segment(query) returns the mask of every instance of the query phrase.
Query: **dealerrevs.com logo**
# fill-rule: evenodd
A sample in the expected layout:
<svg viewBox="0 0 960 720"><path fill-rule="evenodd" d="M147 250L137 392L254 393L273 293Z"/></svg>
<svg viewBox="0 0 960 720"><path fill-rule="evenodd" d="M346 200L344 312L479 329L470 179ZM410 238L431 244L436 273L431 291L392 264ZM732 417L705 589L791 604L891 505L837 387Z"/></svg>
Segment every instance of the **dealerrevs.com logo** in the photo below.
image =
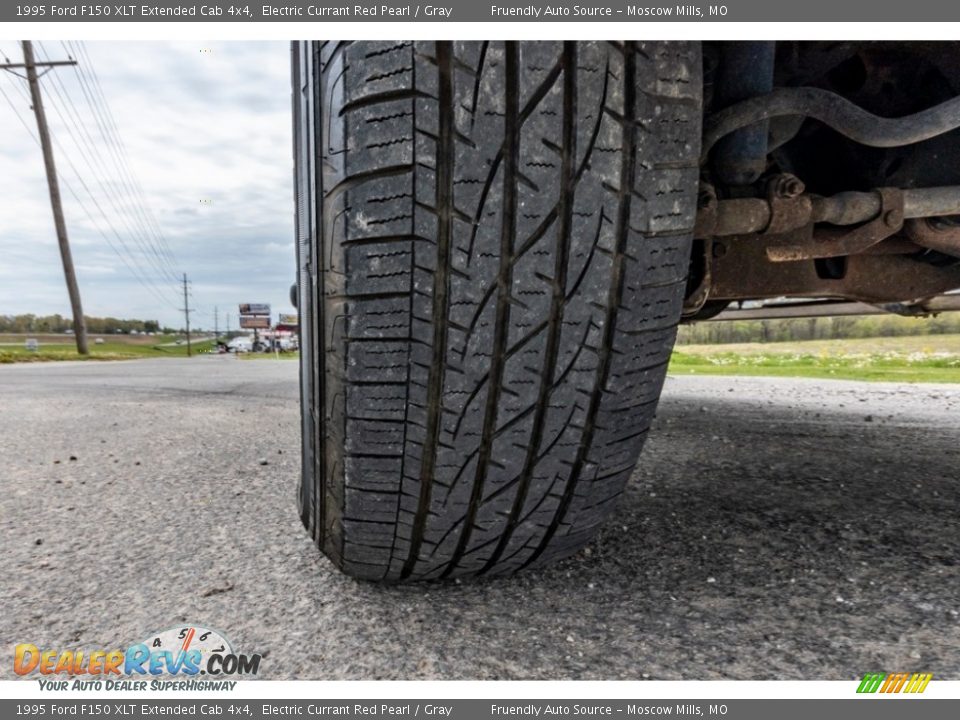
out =
<svg viewBox="0 0 960 720"><path fill-rule="evenodd" d="M256 676L260 669L261 653L245 654L235 652L231 643L221 632L198 625L173 628L154 634L124 650L118 649L70 650L44 649L29 643L16 644L14 651L14 672L20 676L36 676L43 690L231 690L237 682L231 678Z"/></svg>

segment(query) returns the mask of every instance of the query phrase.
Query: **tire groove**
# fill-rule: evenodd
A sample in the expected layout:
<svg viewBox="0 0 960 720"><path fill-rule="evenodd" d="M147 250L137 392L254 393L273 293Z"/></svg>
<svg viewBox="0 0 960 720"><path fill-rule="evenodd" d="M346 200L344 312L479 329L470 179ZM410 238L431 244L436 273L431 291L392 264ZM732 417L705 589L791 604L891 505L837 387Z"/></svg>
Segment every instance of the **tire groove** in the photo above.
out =
<svg viewBox="0 0 960 720"><path fill-rule="evenodd" d="M610 370L614 337L616 332L617 311L621 304L624 270L624 257L630 217L630 208L635 171L635 155L634 132L624 128L622 139L623 159L621 169L616 239L616 245L612 261L612 280L608 298L595 386L592 392L579 448L555 515L535 551L518 569L523 569L537 560L547 548L565 518L573 499L575 489L592 444L596 422ZM624 85L624 116L633 116L636 93L635 82L635 53L624 53L623 81Z"/></svg>
<svg viewBox="0 0 960 720"><path fill-rule="evenodd" d="M466 517L454 553L440 577L447 577L455 570L469 543L475 519L481 502L493 446L505 360L504 356L509 334L510 297L512 282L512 257L517 229L517 178L520 159L520 132L522 120L519 105L519 45L515 42L507 42L505 48L504 184L500 246L500 266L497 280L498 294L491 363L488 382L488 392L476 472Z"/></svg>
<svg viewBox="0 0 960 720"><path fill-rule="evenodd" d="M402 424L404 428L401 444L403 451L400 467L400 490L396 493L397 497L393 536L391 541L389 559L384 568L382 579L387 579L392 567L395 556L402 505L402 488L406 477L408 429L410 424L409 413L411 402L410 398L413 343L407 342L407 360L405 398ZM411 241L408 300L408 337L413 335L416 247ZM409 237L416 237L416 213L411 211ZM413 102L411 126L415 134L417 127L417 103ZM412 86L417 87L416 59L412 56ZM416 198L417 184L417 173L412 174L413 191L410 195L411 203ZM412 143L413 165L416 166L417 157L416 140ZM415 55L415 43L410 43L411 55Z"/></svg>
<svg viewBox="0 0 960 720"><path fill-rule="evenodd" d="M324 361L324 379L322 391L326 393L329 385L333 386L331 411L327 411L324 400L324 414L330 414L328 419L322 418L325 435L323 463L329 458L333 458L331 475L336 477L336 470L339 464L341 478L346 486L346 460L350 455L346 451L346 441L348 437L347 413L345 411L338 428L340 442L329 451L326 446L334 432L332 421L336 415L332 410L337 397L342 397L346 409L344 380L347 376L347 364L348 360L344 343L340 369L330 370L335 367L333 359ZM320 522L320 532L327 534L323 544L333 546L325 552L343 562L347 543L344 521L346 497L345 491L340 490L338 498L324 466L324 490L322 500L323 511ZM324 284L319 295L321 305L325 311L328 300L325 289L327 275L325 266L329 257L332 271L332 249L329 256L322 244L326 237L332 246L338 246L333 237L337 216L329 211L342 194L344 208L350 208L350 191L362 182L353 182L350 176L323 194L323 203L320 216L323 228L321 233L319 263ZM330 89L330 101L332 106L333 87L340 81L346 86L350 64L344 54L341 58L342 68ZM328 134L332 129L332 123L340 122L340 136L346 139L348 135L346 117L342 114L334 118L333 113L329 113ZM321 327L321 357L326 357L325 319ZM322 153L329 153L333 150L328 137L322 146ZM335 346L336 323L332 323L330 332L331 346ZM332 510L336 511L335 524L327 525L327 514L335 515ZM346 253L340 248L342 265L346 268ZM345 157L342 170L348 172ZM343 337L348 334L344 325ZM341 239L347 235L344 228Z"/></svg>
<svg viewBox="0 0 960 720"><path fill-rule="evenodd" d="M324 358L326 353L325 302L324 240L326 235L323 223L326 198L323 185L323 170L317 168L316 156L323 156L328 145L323 135L324 129L329 130L321 120L319 129L314 123L313 141L310 145L311 167L315 177L314 220L319 266L311 268L311 276L316 275L316 282L311 281L311 299L316 315L315 325L317 357ZM328 481L326 470L327 447L326 378L325 365L314 362L314 381L323 409L316 419L316 423L319 427L319 458L314 457L315 474L313 499L315 524L313 529L314 539L322 550L326 542L326 488ZM317 92L311 102L318 103L325 97L324 79L328 79L329 71L333 58L342 52L342 46L338 46L321 70L320 51L309 53L314 73L319 72ZM322 108L314 108L314 116L323 116ZM321 136L318 149L317 136L318 129Z"/></svg>
<svg viewBox="0 0 960 720"><path fill-rule="evenodd" d="M415 100L418 98L426 98L436 100L439 99L417 89L409 90L403 89L371 94L358 98L347 103L340 109L339 114L342 117L358 109L384 103L400 100Z"/></svg>
<svg viewBox="0 0 960 720"><path fill-rule="evenodd" d="M433 348L431 366L428 378L427 429L422 455L418 504L409 552L401 573L401 580L410 577L414 572L428 521L434 471L437 457L441 420L448 323L447 319L453 222L455 137L454 116L449 110L454 100L452 42L437 42L436 48L439 90L439 126L436 165L436 198L438 230L437 243L437 269L433 279Z"/></svg>
<svg viewBox="0 0 960 720"><path fill-rule="evenodd" d="M506 526L493 553L477 574L483 574L490 571L500 559L508 546L522 514L542 443L549 400L557 364L565 303L567 266L572 228L574 198L576 187L577 77L577 60L576 43L567 41L563 48L563 118L561 168L562 184L558 213L560 224L557 234L553 288L544 360L532 429L520 481Z"/></svg>

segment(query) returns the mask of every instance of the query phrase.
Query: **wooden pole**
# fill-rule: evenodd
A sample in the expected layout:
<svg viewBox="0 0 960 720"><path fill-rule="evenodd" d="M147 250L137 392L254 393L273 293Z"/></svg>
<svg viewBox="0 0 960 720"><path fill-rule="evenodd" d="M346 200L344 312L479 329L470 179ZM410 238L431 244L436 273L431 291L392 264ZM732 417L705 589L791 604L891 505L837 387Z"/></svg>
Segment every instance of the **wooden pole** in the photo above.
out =
<svg viewBox="0 0 960 720"><path fill-rule="evenodd" d="M57 238L73 315L73 326L78 354L89 355L86 325L64 217L52 146L41 94L33 49L31 41L22 41L24 62L43 155Z"/></svg>

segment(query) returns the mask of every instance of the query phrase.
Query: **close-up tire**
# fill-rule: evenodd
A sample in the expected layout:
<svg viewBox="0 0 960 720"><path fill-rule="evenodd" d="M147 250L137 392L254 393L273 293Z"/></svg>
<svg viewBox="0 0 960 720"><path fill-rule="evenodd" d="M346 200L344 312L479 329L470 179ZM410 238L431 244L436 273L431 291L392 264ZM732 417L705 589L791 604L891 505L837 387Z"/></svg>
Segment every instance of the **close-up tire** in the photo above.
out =
<svg viewBox="0 0 960 720"><path fill-rule="evenodd" d="M696 208L702 108L700 47L696 42L306 42L293 45L303 449L303 476L299 497L301 519L323 552L343 571L355 577L385 582L508 573L571 555L587 543L608 516L632 473L656 408L681 313Z"/></svg>

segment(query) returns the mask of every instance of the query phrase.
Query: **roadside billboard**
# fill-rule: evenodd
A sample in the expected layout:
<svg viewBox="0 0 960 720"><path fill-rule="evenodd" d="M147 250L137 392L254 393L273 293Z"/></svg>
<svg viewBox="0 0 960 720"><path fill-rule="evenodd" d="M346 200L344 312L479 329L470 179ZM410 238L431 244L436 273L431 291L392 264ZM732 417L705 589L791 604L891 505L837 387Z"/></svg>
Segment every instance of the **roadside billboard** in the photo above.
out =
<svg viewBox="0 0 960 720"><path fill-rule="evenodd" d="M270 304L258 303L239 304L239 313L242 317L244 315L253 316L270 316L271 312L271 308Z"/></svg>
<svg viewBox="0 0 960 720"><path fill-rule="evenodd" d="M270 329L270 320L269 316L249 315L240 315L240 328L245 329Z"/></svg>
<svg viewBox="0 0 960 720"><path fill-rule="evenodd" d="M293 326L299 326L299 319L297 314L287 314L281 313L278 317L278 325Z"/></svg>

